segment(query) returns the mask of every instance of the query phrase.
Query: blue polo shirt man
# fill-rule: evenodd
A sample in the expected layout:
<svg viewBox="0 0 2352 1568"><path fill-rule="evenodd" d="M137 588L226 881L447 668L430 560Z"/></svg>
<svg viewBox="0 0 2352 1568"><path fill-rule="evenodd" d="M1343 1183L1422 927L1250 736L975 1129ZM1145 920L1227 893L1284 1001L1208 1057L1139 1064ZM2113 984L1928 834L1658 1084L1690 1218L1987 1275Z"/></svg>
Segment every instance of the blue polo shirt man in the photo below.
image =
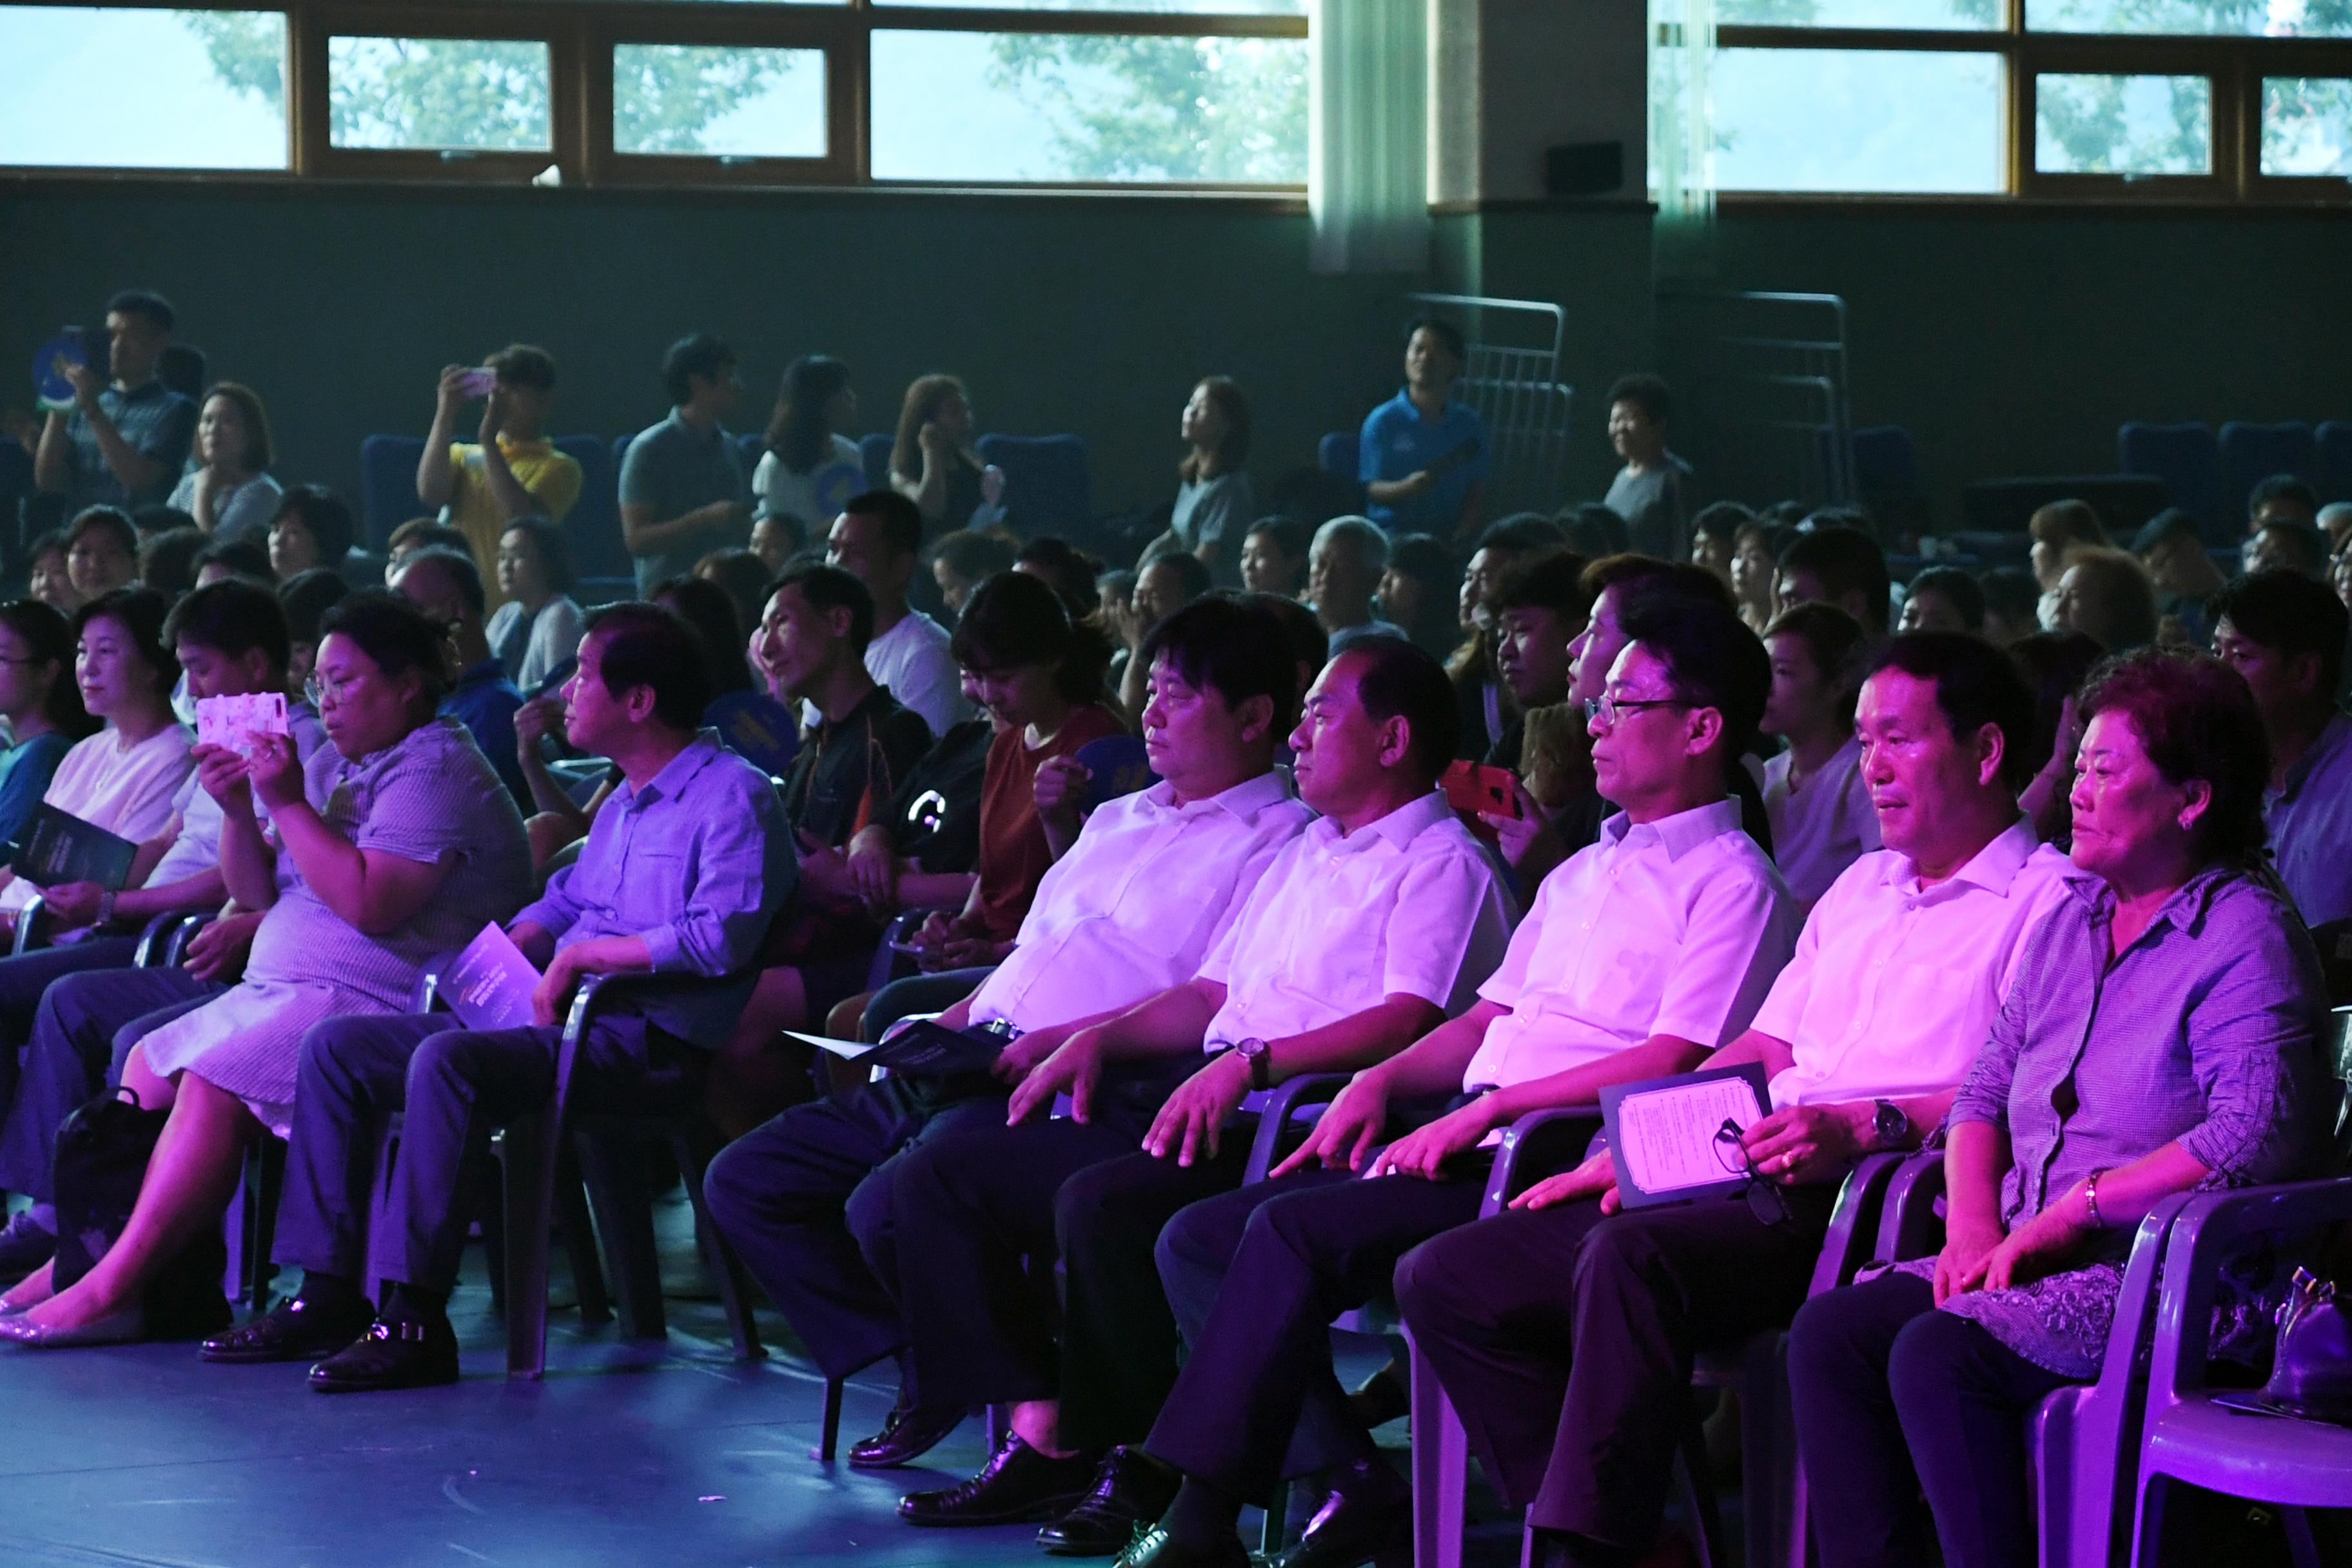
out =
<svg viewBox="0 0 2352 1568"><path fill-rule="evenodd" d="M1487 433L1481 416L1451 395L1467 361L1462 335L1447 322L1423 319L1409 331L1405 355L1406 386L1393 398L1375 407L1366 417L1360 435L1359 476L1367 485L1366 514L1391 536L1422 531L1445 541L1464 538L1475 530L1482 489L1490 468Z"/></svg>

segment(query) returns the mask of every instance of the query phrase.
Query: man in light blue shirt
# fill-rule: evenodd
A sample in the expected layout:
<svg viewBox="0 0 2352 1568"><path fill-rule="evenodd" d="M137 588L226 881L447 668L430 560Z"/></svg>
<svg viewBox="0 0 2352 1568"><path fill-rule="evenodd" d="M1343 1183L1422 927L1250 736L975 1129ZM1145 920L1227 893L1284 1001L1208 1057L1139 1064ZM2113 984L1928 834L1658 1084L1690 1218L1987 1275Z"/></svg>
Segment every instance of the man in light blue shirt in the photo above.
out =
<svg viewBox="0 0 2352 1568"><path fill-rule="evenodd" d="M568 1092L583 1101L641 1105L685 1042L716 1038L749 999L755 954L797 880L792 837L770 780L695 726L709 693L691 629L668 610L632 602L593 616L565 695L567 739L584 751L610 757L625 780L599 813L582 854L507 928L518 949L544 973L530 999L530 1026L468 1030L442 1014L329 1019L305 1037L276 1258L306 1270L301 1293L259 1321L206 1342L206 1359L246 1363L329 1356L310 1372L319 1392L388 1389L456 1381L457 1346L445 1310L467 1227L460 1200L480 1179L491 1130L547 1103L554 1088L562 1016L576 983L589 974L639 973L740 978L740 984L644 995L633 1011L600 1018L581 1041ZM364 1174L378 1124L394 1109L405 1114L382 1227L369 1237ZM395 1286L380 1315L362 1292L371 1274Z"/></svg>
<svg viewBox="0 0 2352 1568"><path fill-rule="evenodd" d="M1460 331L1448 322L1423 318L1409 329L1405 356L1406 385L1395 397L1373 409L1364 421L1360 437L1359 476L1367 485L1367 514L1392 536L1421 531L1461 545L1475 532L1479 523L1484 483L1489 473L1487 434L1482 418L1469 405L1452 400L1453 386L1466 367L1466 349Z"/></svg>

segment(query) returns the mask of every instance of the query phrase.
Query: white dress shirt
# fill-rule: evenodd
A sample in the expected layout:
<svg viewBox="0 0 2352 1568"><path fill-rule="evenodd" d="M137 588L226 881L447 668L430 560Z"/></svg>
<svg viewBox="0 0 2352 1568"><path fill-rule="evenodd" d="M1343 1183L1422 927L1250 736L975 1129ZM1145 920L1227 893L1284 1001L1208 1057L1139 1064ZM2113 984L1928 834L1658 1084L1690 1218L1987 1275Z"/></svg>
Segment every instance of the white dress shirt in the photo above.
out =
<svg viewBox="0 0 2352 1568"><path fill-rule="evenodd" d="M1713 1050L1744 1033L1793 950L1801 923L1794 901L1773 864L1742 828L1739 803L1724 800L1637 826L1622 812L1602 823L1598 839L1546 877L1500 967L1478 994L1512 1010L1491 1023L1464 1077L1465 1088L1506 1087L1579 1068L1661 1034L1677 1037Z"/></svg>
<svg viewBox="0 0 2352 1568"><path fill-rule="evenodd" d="M1771 831L1775 859L1792 894L1802 906L1813 904L1856 858L1883 847L1876 815L1859 773L1861 750L1858 739L1849 739L1832 758L1794 790L1789 783L1793 753L1784 751L1761 765L1760 793Z"/></svg>
<svg viewBox="0 0 2352 1568"><path fill-rule="evenodd" d="M1167 782L1108 802L1092 813L1071 849L1045 873L1008 955L973 994L969 1016L974 1024L1004 1020L1025 1031L1134 1004L1194 977L1207 953L1232 923L1279 852L1307 826L1313 813L1291 796L1284 776L1271 770L1212 797L1178 805Z"/></svg>
<svg viewBox="0 0 2352 1568"><path fill-rule="evenodd" d="M1507 949L1513 912L1492 858L1454 816L1442 794L1433 791L1347 835L1332 818L1318 818L1286 847L1199 972L1228 987L1227 1000L1209 1024L1203 1046L1212 1050L1249 1038L1276 1039L1328 1025L1402 993L1417 996L1453 1015L1465 1010Z"/></svg>
<svg viewBox="0 0 2352 1568"><path fill-rule="evenodd" d="M1915 864L1898 851L1883 851L1860 858L1816 904L1799 939L1795 953L1751 1026L1791 1046L1794 1064L1770 1081L1775 1105L1921 1097L1954 1089L1976 1059L2013 978L2024 936L2068 898L2062 876L2072 864L2055 849L2037 844L2031 823L2021 818L1988 844L1951 878L1921 889Z"/></svg>

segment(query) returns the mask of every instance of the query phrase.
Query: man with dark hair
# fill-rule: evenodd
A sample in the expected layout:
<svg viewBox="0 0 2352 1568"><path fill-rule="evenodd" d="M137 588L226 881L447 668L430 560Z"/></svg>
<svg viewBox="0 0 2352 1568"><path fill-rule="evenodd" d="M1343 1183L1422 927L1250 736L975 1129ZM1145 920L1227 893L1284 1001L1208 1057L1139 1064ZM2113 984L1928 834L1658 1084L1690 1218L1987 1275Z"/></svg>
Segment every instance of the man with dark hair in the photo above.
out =
<svg viewBox="0 0 2352 1568"><path fill-rule="evenodd" d="M1873 537L1856 528L1839 525L1815 528L1796 536L1779 557L1776 593L1781 608L1808 600L1830 604L1850 614L1875 640L1887 637L1891 594L1891 578L1883 550Z"/></svg>
<svg viewBox="0 0 2352 1568"><path fill-rule="evenodd" d="M2347 610L2328 587L2287 571L2269 571L2236 580L2213 600L2213 652L2247 679L2269 736L2273 770L2264 811L2274 864L2306 925L2315 928L2352 915L2352 720L2338 706L2347 633Z"/></svg>
<svg viewBox="0 0 2352 1568"><path fill-rule="evenodd" d="M519 761L514 720L523 700L488 643L486 629L487 601L481 575L471 556L436 548L414 554L396 574L392 587L444 626L457 676L438 711L461 721L522 809L530 810L531 797Z"/></svg>
<svg viewBox="0 0 2352 1568"><path fill-rule="evenodd" d="M234 577L266 586L273 581L266 546L252 538L231 540L214 539L197 552L192 563L196 584L200 587ZM324 572L342 581L331 568L316 567L312 572ZM298 683L308 675L307 668L294 678Z"/></svg>
<svg viewBox="0 0 2352 1568"><path fill-rule="evenodd" d="M636 584L641 595L664 579L690 574L697 561L713 551L744 544L752 497L746 458L734 437L719 423L740 394L734 353L721 340L698 332L674 343L665 357L661 377L673 406L667 418L633 437L620 464L619 496L625 545L635 560Z"/></svg>
<svg viewBox="0 0 2352 1568"><path fill-rule="evenodd" d="M1104 803L1089 816L1072 848L1045 873L1006 960L937 1020L944 1027L1007 1039L995 1076L1013 1081L1074 1035L1193 976L1276 857L1309 820L1270 764L1275 738L1297 705L1291 653L1281 627L1255 605L1213 598L1187 607L1159 628L1147 645L1154 686L1140 725L1158 784ZM932 1395L919 1384L896 1303L895 1173L919 1142L1003 1125L1003 1096L963 1082L888 1079L789 1111L732 1144L710 1167L705 1188L714 1215L827 1375L842 1377L888 1355L899 1358L899 1399L883 1432L852 1448L850 1464L865 1469L906 1464L941 1440L965 1415L962 1401Z"/></svg>
<svg viewBox="0 0 2352 1568"><path fill-rule="evenodd" d="M2011 987L2028 933L2069 898L2065 859L2036 839L2015 803L2015 751L2032 726L2032 698L2004 656L1976 637L1927 632L1889 643L1862 689L1857 729L1886 848L1856 860L1821 900L1751 1024L1700 1066L1762 1065L1772 1106L1744 1130L1735 1158L1759 1175L1748 1192L1621 1212L1608 1154L1529 1187L1506 1213L1447 1232L1405 1255L1393 1276L1406 1322L1463 1416L1472 1448L1513 1510L1527 1509L1540 1563L1578 1565L1639 1563L1654 1549L1683 1424L1696 1347L1736 1342L1788 1322L1804 1297L1840 1183L1863 1153L1910 1148L1943 1117Z"/></svg>
<svg viewBox="0 0 2352 1568"><path fill-rule="evenodd" d="M115 506L94 506L79 513L72 521L66 535L68 573L70 583L85 603L138 581L139 534L130 516Z"/></svg>
<svg viewBox="0 0 2352 1568"><path fill-rule="evenodd" d="M1955 566L1929 566L1917 573L1906 586L1899 629L1904 632L1932 631L1982 633L1985 618L1985 595L1974 576Z"/></svg>
<svg viewBox="0 0 2352 1568"><path fill-rule="evenodd" d="M2208 553L2196 518L2179 509L2168 508L2146 523L2131 540L2130 550L2148 574L2157 593L2158 612L2167 626L2161 641L2200 647L2210 642L2211 620L2210 601L2226 586L2227 580Z"/></svg>
<svg viewBox="0 0 2352 1568"><path fill-rule="evenodd" d="M923 1144L900 1161L891 1190L898 1300L927 1400L1012 1404L1011 1436L971 1482L902 1499L899 1513L914 1524L961 1526L1051 1517L1076 1500L1108 1446L1140 1439L1174 1373L1173 1322L1150 1278L1153 1237L1181 1206L1237 1184L1248 1141L1219 1130L1249 1096L1292 1074L1363 1068L1394 1055L1469 1000L1501 957L1508 929L1507 899L1492 864L1433 786L1452 753L1453 694L1436 660L1402 639L1370 638L1336 656L1309 691L1294 741L1299 792L1322 816L1285 847L1194 974L1066 1037L1047 1055L1024 1037L1007 1048L1014 1087L1004 1127ZM1058 1375L1052 1339L1020 1279L1020 1256L1057 1238L1068 1268L1070 1306ZM1177 665L1154 648L1154 700L1165 709L1185 700ZM1254 746L1271 749L1273 707L1263 696L1244 704ZM1077 1402L1078 1420L1064 1430L1062 1400ZM1044 1115L1066 1092L1072 1117ZM1090 1542L1118 1523L1081 1524ZM1151 1517L1149 1497L1123 1522Z"/></svg>
<svg viewBox="0 0 2352 1568"><path fill-rule="evenodd" d="M298 693L305 689L314 668L322 620L327 612L352 592L348 582L339 574L322 566L299 574L278 588L278 595L287 619L289 630L288 690Z"/></svg>
<svg viewBox="0 0 2352 1568"><path fill-rule="evenodd" d="M1366 485L1368 516L1391 535L1423 531L1459 548L1475 533L1490 463L1485 422L1474 409L1454 398L1452 390L1467 367L1466 348L1459 330L1445 321L1424 317L1410 324L1405 343L1405 386L1395 397L1371 410L1360 432L1359 477Z"/></svg>
<svg viewBox="0 0 2352 1568"><path fill-rule="evenodd" d="M517 342L488 357L482 365L494 378L487 392L472 390L473 367L445 365L436 386L436 413L415 481L418 499L427 509L440 509L448 523L462 532L478 563L487 571L497 557L499 537L508 524L523 516L541 515L559 522L578 500L583 478L576 459L554 448L543 432L555 388L555 362L543 349ZM455 440L457 420L467 400L478 395L484 401L477 443ZM493 580L487 584L493 610L503 599Z"/></svg>
<svg viewBox="0 0 2352 1568"><path fill-rule="evenodd" d="M2318 495L2310 484L2291 474L2282 473L2270 476L2257 482L2249 492L2247 531L2250 537L2273 522L2287 521L2315 527L2319 510Z"/></svg>
<svg viewBox="0 0 2352 1568"><path fill-rule="evenodd" d="M787 816L804 840L837 848L885 810L903 776L929 750L932 737L921 718L873 679L863 660L875 621L873 597L861 580L839 567L809 563L788 572L772 588L751 652L779 703L809 705L818 717L794 761L783 792Z"/></svg>
<svg viewBox="0 0 2352 1568"><path fill-rule="evenodd" d="M186 463L199 416L194 400L164 385L156 372L170 343L175 317L168 302L154 293L133 290L117 294L107 305L108 365L70 364L62 373L73 388L74 406L70 412L51 409L43 426L35 460L35 483L41 491L61 496L68 513L96 505L131 506L166 500Z"/></svg>
<svg viewBox="0 0 2352 1568"><path fill-rule="evenodd" d="M1503 685L1508 689L1518 710L1486 758L1487 764L1518 770L1521 764L1527 712L1568 700L1574 665L1570 646L1584 630L1591 611L1580 581L1585 561L1571 552L1551 551L1525 560L1505 578L1490 601L1496 613L1496 666Z"/></svg>
<svg viewBox="0 0 2352 1568"><path fill-rule="evenodd" d="M239 971L259 915L231 912L197 933L182 965L131 968L141 926L161 913L218 911L228 896L219 869L222 808L190 773L163 829L138 848L126 887L115 892L88 881L52 886L43 896L46 912L75 938L0 962L0 1104L8 1118L0 1133L0 1185L31 1194L36 1204L0 1231L0 1279L13 1281L47 1259L54 1247L53 1170L56 1133L65 1120L106 1083L117 1026L161 1008L206 1000ZM191 700L286 691L289 631L274 594L260 584L235 579L195 589L181 600L163 625L163 641L175 650ZM287 714L298 755L306 760L326 738L309 706L294 702Z"/></svg>
<svg viewBox="0 0 2352 1568"><path fill-rule="evenodd" d="M466 1198L485 1180L491 1130L546 1104L554 1084L562 1018L574 985L587 975L644 973L743 977L740 984L641 994L631 1011L602 1017L582 1041L570 1090L577 1102L624 1104L646 1095L684 1049L719 1037L748 999L751 964L796 880L789 831L768 778L695 725L707 685L691 629L668 610L632 602L593 614L564 692L566 739L583 752L609 757L623 779L596 817L583 851L506 928L516 947L544 973L531 998L532 1025L482 1032L454 1026L447 1014L331 1018L306 1035L274 1258L305 1270L300 1292L257 1321L206 1341L205 1359L236 1363L326 1357L310 1370L310 1385L323 1394L413 1387L457 1380L457 1347L445 1310L469 1224ZM380 1226L370 1235L367 1178L383 1119L397 1110L404 1120ZM365 1294L371 1276L392 1286L380 1312Z"/></svg>
<svg viewBox="0 0 2352 1568"><path fill-rule="evenodd" d="M909 604L908 591L921 560L922 515L912 500L887 487L854 496L832 524L827 542L827 563L857 577L872 594L875 624L863 658L870 675L903 704L921 716L934 735L942 735L973 712L961 692L961 674L951 654L948 629Z"/></svg>
<svg viewBox="0 0 2352 1568"><path fill-rule="evenodd" d="M2315 524L2286 519L2276 519L2255 527L2242 551L2242 573L2249 577L2269 570L2286 570L2316 581L2325 581L2328 574L2329 559L2325 537Z"/></svg>
<svg viewBox="0 0 2352 1568"><path fill-rule="evenodd" d="M1687 521L1693 469L1667 447L1671 401L1665 381L1647 373L1623 376L1610 387L1606 397L1608 437L1623 464L1604 497L1604 504L1626 521L1632 549L1666 560L1683 562L1692 554Z"/></svg>
<svg viewBox="0 0 2352 1568"><path fill-rule="evenodd" d="M1263 1186L1193 1205L1171 1221L1160 1244L1160 1267L1191 1352L1146 1447L1185 1479L1160 1523L1121 1560L1136 1568L1242 1562L1232 1531L1241 1505L1285 1477L1322 1469L1336 1473L1335 1491L1299 1549L1302 1561L1352 1565L1410 1542L1404 1492L1348 1405L1322 1349L1330 1318L1369 1298L1409 1248L1477 1216L1495 1138L1522 1113L1591 1103L1603 1087L1681 1071L1742 1034L1792 948L1799 923L1793 900L1725 795L1726 770L1760 718L1769 677L1760 650L1729 605L1684 600L1637 615L1591 719L1600 785L1622 808L1593 843L1549 876L1476 1003L1392 1058L1360 1071L1298 1149ZM1446 1114L1375 1151L1402 1106L1456 1095Z"/></svg>

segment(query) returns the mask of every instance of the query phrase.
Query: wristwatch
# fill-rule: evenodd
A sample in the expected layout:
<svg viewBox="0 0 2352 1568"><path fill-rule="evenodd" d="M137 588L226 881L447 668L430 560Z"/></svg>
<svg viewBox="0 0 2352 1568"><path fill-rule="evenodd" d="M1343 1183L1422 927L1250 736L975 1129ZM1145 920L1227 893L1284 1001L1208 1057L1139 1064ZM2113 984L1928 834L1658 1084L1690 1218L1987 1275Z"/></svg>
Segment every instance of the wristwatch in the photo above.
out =
<svg viewBox="0 0 2352 1568"><path fill-rule="evenodd" d="M1234 1048L1248 1066L1252 1089L1262 1091L1272 1088L1270 1046L1263 1038L1250 1037L1238 1042Z"/></svg>
<svg viewBox="0 0 2352 1568"><path fill-rule="evenodd" d="M1900 1149L1912 1129L1908 1115L1892 1101L1883 1099L1874 1100L1874 1127L1877 1149L1885 1150Z"/></svg>

